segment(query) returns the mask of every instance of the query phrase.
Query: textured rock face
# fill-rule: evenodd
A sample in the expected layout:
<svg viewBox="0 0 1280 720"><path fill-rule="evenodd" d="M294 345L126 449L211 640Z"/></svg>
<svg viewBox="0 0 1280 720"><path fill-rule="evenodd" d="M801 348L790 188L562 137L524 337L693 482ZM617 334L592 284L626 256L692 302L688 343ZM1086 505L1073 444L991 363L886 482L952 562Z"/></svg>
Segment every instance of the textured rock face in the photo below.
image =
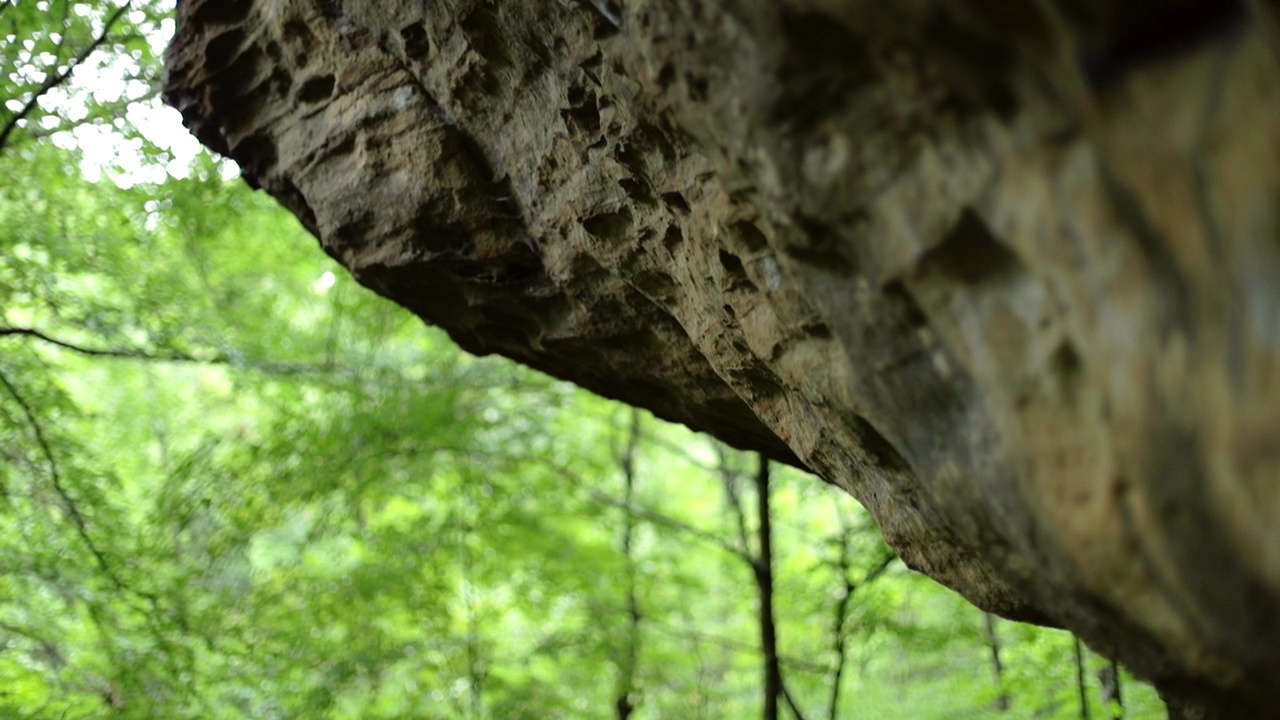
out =
<svg viewBox="0 0 1280 720"><path fill-rule="evenodd" d="M204 143L240 162L247 180L281 200L361 282L447 330L468 351L500 354L820 474L866 503L906 562L1001 615L1068 628L1153 681L1184 717L1277 717L1264 703L1280 682L1280 52L1271 0L1245 7L1223 0L1110 3L1099 0L921 0L891 3L850 0L508 0L182 0L166 93Z"/></svg>

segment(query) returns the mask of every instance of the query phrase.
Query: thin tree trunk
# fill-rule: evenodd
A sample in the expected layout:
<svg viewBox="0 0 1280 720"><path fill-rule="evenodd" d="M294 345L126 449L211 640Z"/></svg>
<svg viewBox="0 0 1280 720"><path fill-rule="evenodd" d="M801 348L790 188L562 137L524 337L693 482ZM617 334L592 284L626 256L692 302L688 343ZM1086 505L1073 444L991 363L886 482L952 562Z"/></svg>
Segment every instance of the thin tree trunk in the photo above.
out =
<svg viewBox="0 0 1280 720"><path fill-rule="evenodd" d="M640 436L640 413L633 408L627 442L620 455L620 464L624 482L623 495L625 509L620 540L621 550L625 559L625 580L627 599L628 623L624 650L618 664L618 678L615 697L615 706L618 720L628 720L637 707L635 681L640 645L641 615L637 593L637 571L633 548L633 542L636 519L633 511L636 479L635 456Z"/></svg>
<svg viewBox="0 0 1280 720"><path fill-rule="evenodd" d="M804 720L804 716L786 687L779 659L776 621L774 612L773 557L771 519L771 509L770 462L765 455L759 453L756 477L758 554L753 564L756 574L760 598L759 611L764 668L766 697L764 715L767 720L777 720L779 699L784 699L796 720Z"/></svg>
<svg viewBox="0 0 1280 720"><path fill-rule="evenodd" d="M487 672L481 656L479 629L476 606L474 571L469 539L475 531L477 510L473 490L477 483L467 479L464 483L463 499L465 504L460 547L460 562L463 578L462 598L464 603L466 668L468 684L468 703L466 717L470 720L480 720L484 715L483 687Z"/></svg>
<svg viewBox="0 0 1280 720"><path fill-rule="evenodd" d="M1082 720L1089 720L1090 715L1086 677L1084 663L1084 652L1082 644L1078 636L1073 636L1073 647L1076 670L1076 677L1079 700L1079 715Z"/></svg>
<svg viewBox="0 0 1280 720"><path fill-rule="evenodd" d="M840 516L842 525L839 555L837 561L837 566L843 586L841 595L835 607L832 634L832 649L836 659L836 665L832 673L827 720L837 720L842 680L847 656L845 632L848 610L856 585L849 579L851 555L850 544L852 529L847 517L841 512Z"/></svg>
<svg viewBox="0 0 1280 720"><path fill-rule="evenodd" d="M1110 664L1098 671L1098 675L1102 690L1102 701L1111 720L1124 720L1124 709L1119 666L1114 660Z"/></svg>
<svg viewBox="0 0 1280 720"><path fill-rule="evenodd" d="M772 553L769 462L761 455L756 476L757 506L758 513L757 530L759 552L753 563L759 594L759 620L764 667L764 720L777 720L779 700L783 694L782 677L777 654L777 636L773 605Z"/></svg>
<svg viewBox="0 0 1280 720"><path fill-rule="evenodd" d="M1003 665L1000 654L1000 646L998 637L996 633L995 616L984 612L985 633L987 642L991 655L991 664L996 684L1000 691L995 704L997 709L1002 712L1006 712L1010 709L1011 701L1009 694L1005 688L1003 680Z"/></svg>
<svg viewBox="0 0 1280 720"><path fill-rule="evenodd" d="M784 699L796 720L804 720L804 715L786 688L778 653L777 629L774 612L773 559L770 495L770 466L768 458L762 454L758 455L758 467L755 479L757 502L756 536L758 552L752 553L747 527L746 516L738 484L739 474L729 466L726 454L720 451L719 471L729 505L736 523L740 552L734 552L745 561L751 569L756 582L759 599L758 617L760 629L764 693L763 719L778 720L780 701Z"/></svg>
<svg viewBox="0 0 1280 720"><path fill-rule="evenodd" d="M842 682L847 661L847 641L845 635L848 613L854 594L858 589L880 577L898 556L891 552L884 557L856 583L850 576L852 552L850 542L854 529L842 514L842 529L840 554L838 564L843 591L835 607L832 640L832 649L836 657L836 664L831 673L830 692L827 716L828 720L837 720L838 716Z"/></svg>

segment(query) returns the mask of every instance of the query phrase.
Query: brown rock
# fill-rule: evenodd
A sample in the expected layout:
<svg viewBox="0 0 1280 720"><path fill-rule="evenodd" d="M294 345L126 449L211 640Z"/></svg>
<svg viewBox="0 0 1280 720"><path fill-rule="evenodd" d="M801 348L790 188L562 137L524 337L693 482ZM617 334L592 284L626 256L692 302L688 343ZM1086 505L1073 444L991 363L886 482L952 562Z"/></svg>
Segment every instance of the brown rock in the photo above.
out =
<svg viewBox="0 0 1280 720"><path fill-rule="evenodd" d="M445 329L470 352L497 353L819 474L867 504L906 561L994 613L1069 629L1158 685L1177 717L1280 717L1266 702L1280 683L1280 48L1276 2L1047 0L870 2L853 0L652 0L534 2L365 0L182 0L166 94L205 144L239 161L249 182L280 199L362 283Z"/></svg>

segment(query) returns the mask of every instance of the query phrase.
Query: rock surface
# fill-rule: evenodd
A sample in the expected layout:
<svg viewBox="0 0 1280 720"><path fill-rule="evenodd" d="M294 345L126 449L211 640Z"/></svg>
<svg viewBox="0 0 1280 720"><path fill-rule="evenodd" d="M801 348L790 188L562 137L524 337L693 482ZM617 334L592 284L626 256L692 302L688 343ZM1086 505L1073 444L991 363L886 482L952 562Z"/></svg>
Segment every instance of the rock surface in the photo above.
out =
<svg viewBox="0 0 1280 720"><path fill-rule="evenodd" d="M1046 0L869 2L856 0L440 0L181 0L165 94L204 144L239 161L246 179L283 202L362 283L445 329L469 352L500 354L816 473L860 498L908 564L1006 617L1068 628L1158 686L1177 718L1279 717L1268 696L1280 683L1280 39L1275 2Z"/></svg>

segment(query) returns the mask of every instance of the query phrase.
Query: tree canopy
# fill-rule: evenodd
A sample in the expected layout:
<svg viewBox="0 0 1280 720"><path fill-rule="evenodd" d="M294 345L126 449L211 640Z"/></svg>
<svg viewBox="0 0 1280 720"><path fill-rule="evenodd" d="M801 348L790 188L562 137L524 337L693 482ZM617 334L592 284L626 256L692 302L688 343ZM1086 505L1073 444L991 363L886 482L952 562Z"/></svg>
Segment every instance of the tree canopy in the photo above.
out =
<svg viewBox="0 0 1280 720"><path fill-rule="evenodd" d="M237 179L234 165L177 143L179 117L156 102L162 45L172 31L168 2L0 1L0 483L0 716L15 718L728 718L772 712L809 718L1161 717L1159 699L1062 633L993 619L895 560L866 512L841 491L502 360L466 356L437 331L356 285L284 210Z"/></svg>

